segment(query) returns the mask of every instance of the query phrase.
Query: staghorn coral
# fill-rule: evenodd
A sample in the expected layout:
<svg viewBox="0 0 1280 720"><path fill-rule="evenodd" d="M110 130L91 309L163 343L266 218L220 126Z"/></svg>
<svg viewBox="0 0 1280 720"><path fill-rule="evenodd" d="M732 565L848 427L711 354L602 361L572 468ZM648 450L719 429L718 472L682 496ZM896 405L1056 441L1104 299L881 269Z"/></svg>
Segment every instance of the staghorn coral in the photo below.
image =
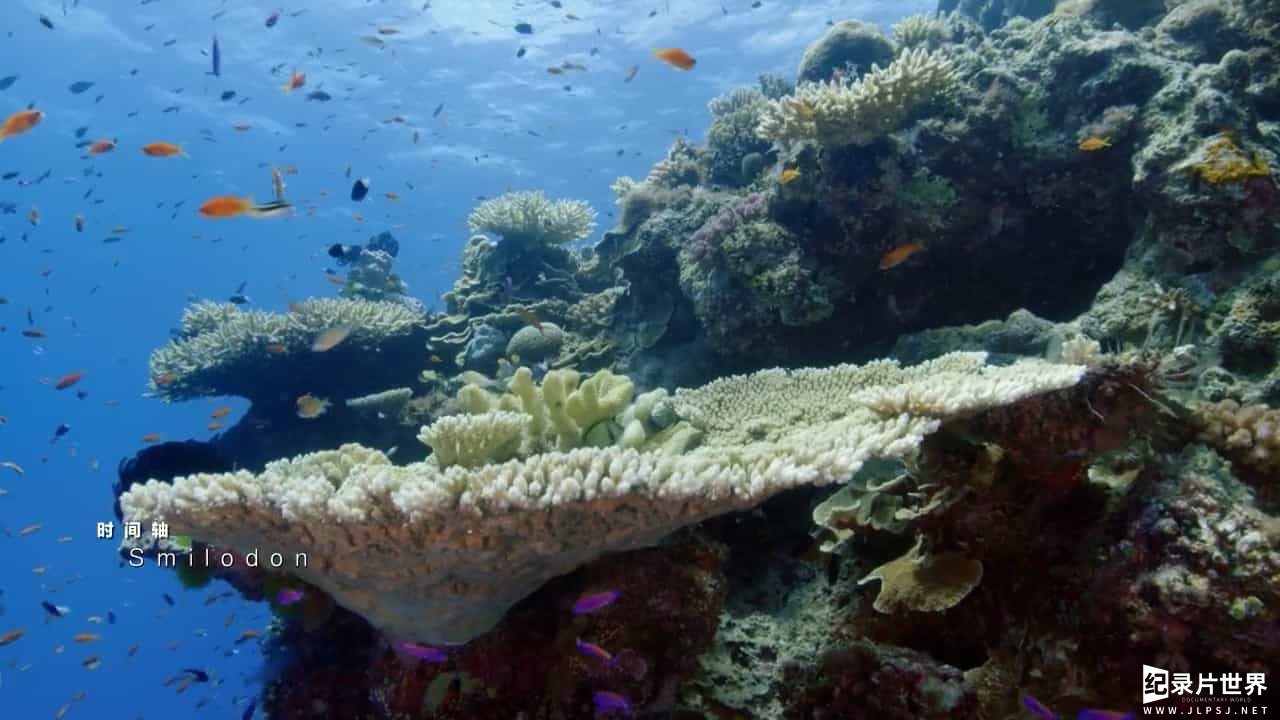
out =
<svg viewBox="0 0 1280 720"><path fill-rule="evenodd" d="M596 214L585 202L573 200L549 201L541 191L522 191L509 193L484 201L474 209L467 219L468 226L473 233L487 232L499 235L506 241L554 245L574 242L588 236L595 225Z"/></svg>
<svg viewBox="0 0 1280 720"><path fill-rule="evenodd" d="M298 304L287 314L240 310L236 305L200 302L184 310L179 336L151 353L149 394L170 401L220 395L241 395L247 397L280 391L271 387L272 379L296 367L295 358L312 356L310 346L318 333L343 325L352 329L343 344L331 352L336 357L353 348L367 351L414 335L425 318L402 303L343 299L309 299ZM283 345L283 352L272 352L269 346Z"/></svg>
<svg viewBox="0 0 1280 720"><path fill-rule="evenodd" d="M790 96L770 102L764 111L756 133L762 138L783 147L807 140L815 140L826 146L863 145L901 128L922 108L951 100L960 82L955 70L944 54L918 48L902 54L886 68L876 66L860 80L851 83L839 80L802 85Z"/></svg>
<svg viewBox="0 0 1280 720"><path fill-rule="evenodd" d="M270 463L262 473L204 474L135 486L120 498L125 520L166 520L174 532L230 548L257 547L312 558L296 574L388 633L428 641L464 641L490 629L512 605L549 579L607 553L651 545L678 528L709 517L748 508L790 487L843 482L872 457L899 457L914 450L945 416L880 415L849 397L850 391L948 370L950 403L931 405L959 415L1075 384L1080 374L1052 366L985 367L981 354L944 357L913 369L888 362L795 371L775 370L728 378L671 397L671 407L706 435L702 445L679 454L608 447L544 453L471 468L427 462L395 467L383 453L354 445ZM610 383L577 402L588 415L611 411L618 403L617 383ZM533 382L526 375L517 392L528 407ZM549 409L551 432L562 433ZM576 404L565 398L566 415Z"/></svg>

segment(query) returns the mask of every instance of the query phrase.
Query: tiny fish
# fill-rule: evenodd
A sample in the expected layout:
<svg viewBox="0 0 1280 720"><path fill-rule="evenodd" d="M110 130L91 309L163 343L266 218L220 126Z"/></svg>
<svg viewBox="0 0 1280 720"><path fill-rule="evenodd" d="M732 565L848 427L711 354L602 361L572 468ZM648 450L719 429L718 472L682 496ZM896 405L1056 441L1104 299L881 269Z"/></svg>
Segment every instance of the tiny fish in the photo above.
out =
<svg viewBox="0 0 1280 720"><path fill-rule="evenodd" d="M51 617L60 618L64 616L69 610L69 608L55 605L46 601L41 601L41 606Z"/></svg>
<svg viewBox="0 0 1280 720"><path fill-rule="evenodd" d="M20 476L25 474L24 470L20 465L15 462L9 461L0 462L0 467L11 470L11 471Z"/></svg>
<svg viewBox="0 0 1280 720"><path fill-rule="evenodd" d="M576 648L584 655L600 660L605 663L612 664L616 662L616 658L598 645L577 639L575 642Z"/></svg>
<svg viewBox="0 0 1280 720"><path fill-rule="evenodd" d="M300 396L296 399L296 414L299 418L306 419L314 419L324 415L330 405L327 399L319 398L308 393Z"/></svg>
<svg viewBox="0 0 1280 720"><path fill-rule="evenodd" d="M440 649L408 641L400 641L397 644L400 649L413 657L430 662L447 662L448 656L446 652Z"/></svg>
<svg viewBox="0 0 1280 720"><path fill-rule="evenodd" d="M1078 146L1081 151L1090 152L1101 150L1112 146L1109 138L1089 137L1081 141Z"/></svg>
<svg viewBox="0 0 1280 720"><path fill-rule="evenodd" d="M68 87L69 92L73 94L81 94L87 91L93 87L95 83L91 81L82 81L84 80L71 83Z"/></svg>
<svg viewBox="0 0 1280 720"><path fill-rule="evenodd" d="M923 250L923 246L919 243L915 242L910 242L895 247L891 249L884 254L879 262L878 266L880 270L889 270L903 263L919 251Z"/></svg>
<svg viewBox="0 0 1280 720"><path fill-rule="evenodd" d="M25 628L19 628L7 632L0 636L0 646L8 645L16 641L25 635Z"/></svg>
<svg viewBox="0 0 1280 720"><path fill-rule="evenodd" d="M159 442L162 436L158 433L148 433L143 435L141 439L145 443L151 444Z"/></svg>
<svg viewBox="0 0 1280 720"><path fill-rule="evenodd" d="M270 28L274 27L278 22L281 10L276 9L267 16L264 22L265 27Z"/></svg>
<svg viewBox="0 0 1280 720"><path fill-rule="evenodd" d="M515 31L520 34L533 34L534 30L533 26L529 23L525 22L519 22L514 27Z"/></svg>
<svg viewBox="0 0 1280 720"><path fill-rule="evenodd" d="M256 639L260 637L260 633L251 629L249 629L242 632L234 642L238 644L251 640Z"/></svg>
<svg viewBox="0 0 1280 720"><path fill-rule="evenodd" d="M78 643L85 643L94 642L100 639L100 635L93 633L78 633L71 638Z"/></svg>
<svg viewBox="0 0 1280 720"><path fill-rule="evenodd" d="M337 346L347 339L353 329L350 325L340 325L328 329L317 335L312 344L312 352L325 352Z"/></svg>
<svg viewBox="0 0 1280 720"><path fill-rule="evenodd" d="M610 605L620 597L621 593L619 590L608 590L601 592L583 594L573 605L572 610L575 615L580 615L590 613Z"/></svg>
<svg viewBox="0 0 1280 720"><path fill-rule="evenodd" d="M1024 706L1042 720L1060 720L1058 715L1054 713L1045 706L1035 697L1028 695L1024 695L1022 699Z"/></svg>
<svg viewBox="0 0 1280 720"><path fill-rule="evenodd" d="M696 60L687 52L679 48L667 48L654 51L655 57L680 70L692 70L696 64Z"/></svg>
<svg viewBox="0 0 1280 720"><path fill-rule="evenodd" d="M212 38L211 47L211 74L216 77L220 77L221 73L221 56L220 47L217 35L215 33Z"/></svg>
<svg viewBox="0 0 1280 720"><path fill-rule="evenodd" d="M61 377L55 385L55 390L64 390L76 384L82 379L84 373L82 370L78 370Z"/></svg>
<svg viewBox="0 0 1280 720"><path fill-rule="evenodd" d="M170 606L175 606L176 604L173 598L168 594L163 592L162 596L163 600Z"/></svg>
<svg viewBox="0 0 1280 720"><path fill-rule="evenodd" d="M778 182L782 185L787 185L799 178L802 175L798 169L785 169L779 176Z"/></svg>
<svg viewBox="0 0 1280 720"><path fill-rule="evenodd" d="M352 187L350 195L351 199L356 202L362 201L367 195L370 188L371 180L367 178L362 178L355 181Z"/></svg>
<svg viewBox="0 0 1280 720"><path fill-rule="evenodd" d="M305 596L304 591L292 588L286 588L279 591L276 596L276 603L282 606L291 606L301 601Z"/></svg>
<svg viewBox="0 0 1280 720"><path fill-rule="evenodd" d="M200 669L192 668L184 668L182 672L189 674L194 681L204 683L209 681L209 677L208 673Z"/></svg>
<svg viewBox="0 0 1280 720"><path fill-rule="evenodd" d="M628 83L632 81L636 76L639 70L639 65L631 65L627 70L624 76L624 82Z"/></svg>
<svg viewBox="0 0 1280 720"><path fill-rule="evenodd" d="M593 694L593 701L598 712L602 714L614 711L619 711L625 714L631 714L631 707L629 701L623 696L617 693L608 691L595 691Z"/></svg>

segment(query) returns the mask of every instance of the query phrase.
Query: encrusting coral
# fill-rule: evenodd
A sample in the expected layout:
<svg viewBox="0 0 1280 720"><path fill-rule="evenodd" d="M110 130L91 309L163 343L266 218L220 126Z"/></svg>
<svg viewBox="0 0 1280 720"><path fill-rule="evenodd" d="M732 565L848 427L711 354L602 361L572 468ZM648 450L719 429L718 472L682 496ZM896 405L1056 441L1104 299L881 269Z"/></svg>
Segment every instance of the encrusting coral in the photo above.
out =
<svg viewBox="0 0 1280 720"><path fill-rule="evenodd" d="M795 371L776 370L728 378L672 396L673 409L705 434L702 445L679 454L611 446L548 452L470 467L430 461L395 467L383 453L355 445L270 463L263 473L204 474L135 486L120 498L125 520L165 520L174 531L222 548L266 547L285 554L309 553L310 563L295 574L391 635L429 641L463 642L490 629L512 605L548 580L608 553L652 545L676 529L709 517L748 508L790 487L844 482L872 457L898 457L915 450L945 417L904 414L883 415L851 398L854 389L871 398L874 386L911 379L932 389L922 377L946 368L950 401L930 401L926 408L960 416L1076 384L1084 368L1028 362L1005 367L986 367L981 352L940 358L912 369L888 362ZM574 387L566 377L540 389L550 433L561 439L567 431L554 417L597 418L628 402L627 381L601 374ZM497 440L486 447L510 451L513 425L481 420L478 428ZM531 377L523 368L511 382L521 408L538 405ZM592 386L598 386L575 400L575 391Z"/></svg>

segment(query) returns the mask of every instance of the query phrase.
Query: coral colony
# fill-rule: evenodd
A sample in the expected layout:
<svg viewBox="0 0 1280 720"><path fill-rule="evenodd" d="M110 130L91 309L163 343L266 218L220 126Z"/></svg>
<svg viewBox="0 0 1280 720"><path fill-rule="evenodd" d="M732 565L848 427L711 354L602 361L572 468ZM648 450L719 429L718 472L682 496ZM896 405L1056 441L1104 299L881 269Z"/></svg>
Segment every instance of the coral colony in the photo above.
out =
<svg viewBox="0 0 1280 720"><path fill-rule="evenodd" d="M184 580L197 585L217 576L276 609L273 651L289 657L262 701L274 717L415 718L901 718L1126 717L1139 703L1142 665L1262 674L1279 668L1280 540L1275 479L1280 459L1280 289L1275 168L1280 150L1280 4L1248 0L1176 3L1058 3L942 1L947 14L907 18L889 36L863 22L835 22L804 55L794 84L773 76L714 101L706 146L679 139L644 180L617 180L618 224L585 249L597 215L584 203L523 190L482 202L472 215L459 276L436 313L411 300L391 269L398 243L389 236L335 250L360 270L361 286L275 314L202 301L186 309L175 339L152 354L152 394L167 401L233 394L253 401L250 413L188 463L139 458L117 490L123 520L164 522L193 541ZM252 550L309 560L286 569L245 561ZM127 544L130 554L182 553L145 534ZM337 327L342 339L315 353L317 337Z"/></svg>

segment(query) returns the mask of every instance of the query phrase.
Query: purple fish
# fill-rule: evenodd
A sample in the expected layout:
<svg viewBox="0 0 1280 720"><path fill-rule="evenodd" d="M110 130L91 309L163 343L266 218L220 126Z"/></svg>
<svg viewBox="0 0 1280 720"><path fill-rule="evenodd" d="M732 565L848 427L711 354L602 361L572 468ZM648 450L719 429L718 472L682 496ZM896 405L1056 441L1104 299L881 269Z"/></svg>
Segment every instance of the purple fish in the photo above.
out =
<svg viewBox="0 0 1280 720"><path fill-rule="evenodd" d="M304 597L304 591L291 588L285 588L278 592L276 598L276 603L281 606L291 606L301 601Z"/></svg>
<svg viewBox="0 0 1280 720"><path fill-rule="evenodd" d="M593 700L598 713L604 714L613 711L620 711L628 716L631 712L631 707L629 701L623 696L617 693L608 691L597 691L593 693Z"/></svg>
<svg viewBox="0 0 1280 720"><path fill-rule="evenodd" d="M610 590L602 592L583 594L574 604L572 610L575 615L580 615L590 613L612 604L621 594L619 590Z"/></svg>
<svg viewBox="0 0 1280 720"><path fill-rule="evenodd" d="M595 644L578 639L575 641L578 651L587 656L595 658L609 664L614 664L617 659L607 651Z"/></svg>
<svg viewBox="0 0 1280 720"><path fill-rule="evenodd" d="M399 649L415 658L426 661L440 663L448 661L448 656L446 652L440 649L408 641L400 641L396 644Z"/></svg>
<svg viewBox="0 0 1280 720"><path fill-rule="evenodd" d="M1031 711L1037 716L1043 720L1060 720L1059 716L1051 711L1033 696L1028 695L1024 695L1022 699L1024 706Z"/></svg>
<svg viewBox="0 0 1280 720"><path fill-rule="evenodd" d="M1116 711L1090 709L1080 710L1077 716L1077 720L1134 720L1134 714Z"/></svg>

